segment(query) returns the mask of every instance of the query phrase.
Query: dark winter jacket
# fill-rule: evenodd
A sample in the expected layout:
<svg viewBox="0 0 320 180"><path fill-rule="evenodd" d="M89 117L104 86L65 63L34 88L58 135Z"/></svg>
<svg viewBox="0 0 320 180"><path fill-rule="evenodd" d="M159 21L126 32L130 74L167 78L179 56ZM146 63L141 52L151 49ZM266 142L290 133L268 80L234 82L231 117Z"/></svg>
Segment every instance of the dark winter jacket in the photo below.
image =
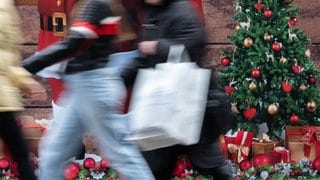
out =
<svg viewBox="0 0 320 180"><path fill-rule="evenodd" d="M127 85L130 86L133 84L138 68L153 67L155 64L165 62L168 55L170 46L176 44L184 44L191 58L191 60L196 62L201 66L206 39L206 32L204 26L194 8L196 8L187 0L169 0L162 6L158 6L144 5L143 8L144 12L143 13L144 21L141 28L141 41L157 40L159 42L157 49L158 54L153 56L144 56L139 58L123 72L123 77Z"/></svg>
<svg viewBox="0 0 320 180"><path fill-rule="evenodd" d="M166 8L145 5L145 14L146 20L142 27L142 40L155 40L159 41L157 50L158 54L152 57L151 56L147 57L149 61L151 60L155 63L166 62L170 46L174 44L184 44L190 55L192 61L195 61L199 63L202 61L203 53L204 48L206 39L206 34L204 26L201 22L200 18L195 11L194 7L189 1L183 0L172 0L167 3Z"/></svg>

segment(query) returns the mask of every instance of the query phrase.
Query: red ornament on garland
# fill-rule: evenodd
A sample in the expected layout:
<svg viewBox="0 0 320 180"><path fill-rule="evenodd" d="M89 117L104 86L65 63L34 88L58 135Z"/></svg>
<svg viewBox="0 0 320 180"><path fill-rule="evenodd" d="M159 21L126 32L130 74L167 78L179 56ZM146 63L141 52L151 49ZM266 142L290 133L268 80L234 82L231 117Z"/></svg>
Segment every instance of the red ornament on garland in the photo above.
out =
<svg viewBox="0 0 320 180"><path fill-rule="evenodd" d="M250 160L246 159L244 160L242 160L239 165L240 170L244 171L247 170L252 167L252 162Z"/></svg>
<svg viewBox="0 0 320 180"><path fill-rule="evenodd" d="M1 158L0 161L0 169L5 169L6 170L10 168L10 161L6 158Z"/></svg>
<svg viewBox="0 0 320 180"><path fill-rule="evenodd" d="M269 156L268 156L264 154L257 154L253 159L253 166L257 168L263 166L271 165L270 164L270 160Z"/></svg>
<svg viewBox="0 0 320 180"><path fill-rule="evenodd" d="M283 91L287 93L291 92L292 88L292 87L288 82L284 82L281 84L283 90L285 90Z"/></svg>
<svg viewBox="0 0 320 180"><path fill-rule="evenodd" d="M316 78L312 76L311 77L310 76L308 80L309 84L314 85L316 82Z"/></svg>
<svg viewBox="0 0 320 180"><path fill-rule="evenodd" d="M104 158L102 158L100 162L100 168L105 169L107 169L109 167L110 163L108 159Z"/></svg>
<svg viewBox="0 0 320 180"><path fill-rule="evenodd" d="M251 109L247 109L243 111L243 113L244 117L248 119L249 120L253 119L256 114L256 109L254 108L249 108Z"/></svg>
<svg viewBox="0 0 320 180"><path fill-rule="evenodd" d="M261 69L255 68L251 70L251 77L256 78L260 78L261 77L261 73L260 70Z"/></svg>
<svg viewBox="0 0 320 180"><path fill-rule="evenodd" d="M314 159L312 163L312 168L315 170L320 171L320 158L319 157L315 159Z"/></svg>
<svg viewBox="0 0 320 180"><path fill-rule="evenodd" d="M272 42L271 49L272 51L276 52L280 52L281 51L281 47L280 43L276 42L274 42L273 44Z"/></svg>
<svg viewBox="0 0 320 180"><path fill-rule="evenodd" d="M299 118L296 114L292 114L290 117L290 122L293 124L297 124L299 122Z"/></svg>
<svg viewBox="0 0 320 180"><path fill-rule="evenodd" d="M80 169L79 164L78 164L74 162L69 162L71 163L68 163L64 170L64 176L66 179L67 180L73 180L77 177L79 172L80 172Z"/></svg>
<svg viewBox="0 0 320 180"><path fill-rule="evenodd" d="M86 158L83 162L84 169L85 168L89 170L93 169L94 168L95 168L96 163L94 159L90 157Z"/></svg>
<svg viewBox="0 0 320 180"><path fill-rule="evenodd" d="M292 20L289 20L288 25L289 28L292 28L295 24L296 23Z"/></svg>
<svg viewBox="0 0 320 180"><path fill-rule="evenodd" d="M230 63L230 59L227 57L223 57L221 60L221 64L224 66L228 66Z"/></svg>
<svg viewBox="0 0 320 180"><path fill-rule="evenodd" d="M271 18L272 16L272 11L270 9L266 9L263 14L265 18Z"/></svg>
<svg viewBox="0 0 320 180"><path fill-rule="evenodd" d="M177 177L180 177L182 173L184 173L186 166L185 167L185 163L182 159L178 159L180 160L177 160L174 170L173 175Z"/></svg>

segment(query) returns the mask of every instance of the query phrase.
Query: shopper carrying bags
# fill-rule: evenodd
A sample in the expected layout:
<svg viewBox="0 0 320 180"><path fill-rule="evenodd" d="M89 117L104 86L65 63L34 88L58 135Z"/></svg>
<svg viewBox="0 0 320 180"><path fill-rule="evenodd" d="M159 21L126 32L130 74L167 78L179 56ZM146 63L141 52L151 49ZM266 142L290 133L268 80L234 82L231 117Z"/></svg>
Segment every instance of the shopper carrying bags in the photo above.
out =
<svg viewBox="0 0 320 180"><path fill-rule="evenodd" d="M141 28L142 32L142 39L138 46L142 56L136 60L138 69L155 67L161 63L167 62L170 46L180 44L184 45L189 54L192 61L197 63L200 67L205 68L203 65L203 60L206 38L206 34L203 22L190 0L144 0L143 13L144 21ZM232 180L233 178L230 170L226 164L219 143L215 138L212 141L189 146L177 145L142 152L157 180L169 180L172 174L177 157L182 154L187 154L189 157L193 166L200 174L213 176L216 179ZM127 76L131 73L134 73L134 69L130 69L122 75L130 82L134 76ZM153 121L159 121L156 117ZM193 94L189 94L191 97Z"/></svg>

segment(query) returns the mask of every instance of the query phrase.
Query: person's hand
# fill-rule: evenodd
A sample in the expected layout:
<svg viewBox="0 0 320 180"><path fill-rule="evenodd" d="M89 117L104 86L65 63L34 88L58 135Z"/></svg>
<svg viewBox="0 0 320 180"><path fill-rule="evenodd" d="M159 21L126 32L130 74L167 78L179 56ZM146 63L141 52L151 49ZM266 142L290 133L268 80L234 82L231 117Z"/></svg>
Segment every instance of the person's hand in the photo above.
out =
<svg viewBox="0 0 320 180"><path fill-rule="evenodd" d="M157 47L158 41L143 41L139 43L138 48L141 53L145 55L153 55L157 54Z"/></svg>
<svg viewBox="0 0 320 180"><path fill-rule="evenodd" d="M45 88L38 82L34 80L30 81L29 81L25 83L24 82L23 88L21 90L24 98L29 99L31 99L36 102L43 102L47 101L47 96Z"/></svg>

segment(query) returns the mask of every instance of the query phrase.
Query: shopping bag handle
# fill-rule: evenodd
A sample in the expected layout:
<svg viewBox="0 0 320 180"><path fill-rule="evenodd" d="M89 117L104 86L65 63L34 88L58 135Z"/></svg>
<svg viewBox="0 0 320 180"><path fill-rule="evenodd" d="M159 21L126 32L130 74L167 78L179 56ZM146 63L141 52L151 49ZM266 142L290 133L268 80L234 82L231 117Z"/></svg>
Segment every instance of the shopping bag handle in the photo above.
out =
<svg viewBox="0 0 320 180"><path fill-rule="evenodd" d="M190 60L190 56L185 47L183 44L178 44L176 45L171 45L169 51L167 62L174 63L187 62L191 62Z"/></svg>

